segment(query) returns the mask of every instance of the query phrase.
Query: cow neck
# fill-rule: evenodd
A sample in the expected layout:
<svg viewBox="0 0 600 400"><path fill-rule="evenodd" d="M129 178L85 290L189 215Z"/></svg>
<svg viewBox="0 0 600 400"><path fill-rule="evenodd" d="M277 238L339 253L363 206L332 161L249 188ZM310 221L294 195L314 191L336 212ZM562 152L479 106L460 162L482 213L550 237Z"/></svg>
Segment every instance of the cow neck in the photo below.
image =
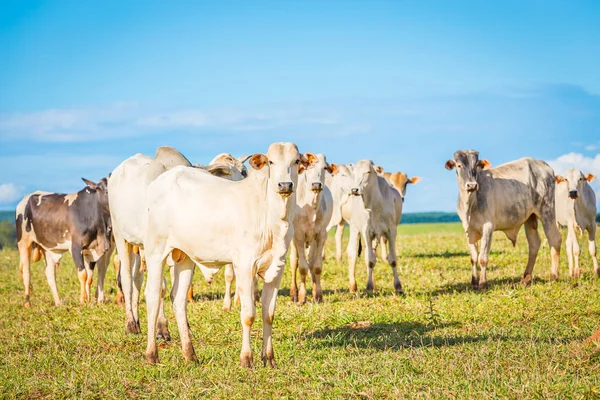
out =
<svg viewBox="0 0 600 400"><path fill-rule="evenodd" d="M363 190L362 196L365 208L368 212L374 209L382 209L383 202L383 198L380 190L379 183L379 176L374 179L375 184L371 190Z"/></svg>
<svg viewBox="0 0 600 400"><path fill-rule="evenodd" d="M316 210L320 204L322 193L322 191L315 194L310 188L306 176L303 174L298 177L297 199L297 203L300 207L306 204L310 204L311 208Z"/></svg>

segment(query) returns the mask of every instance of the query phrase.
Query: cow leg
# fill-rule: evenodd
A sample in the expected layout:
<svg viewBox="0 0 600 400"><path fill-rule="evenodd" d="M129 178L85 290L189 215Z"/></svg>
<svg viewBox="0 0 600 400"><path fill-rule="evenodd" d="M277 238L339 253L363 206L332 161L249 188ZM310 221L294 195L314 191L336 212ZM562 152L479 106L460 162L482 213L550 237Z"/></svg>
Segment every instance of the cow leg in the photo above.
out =
<svg viewBox="0 0 600 400"><path fill-rule="evenodd" d="M118 292L115 300L116 304L124 304L124 296L122 287L121 278L120 268L121 264L118 253L115 253L114 257L113 258L113 264L115 271L116 278L117 284L117 292Z"/></svg>
<svg viewBox="0 0 600 400"><path fill-rule="evenodd" d="M314 243L310 248L309 253L309 262L313 285L312 293L314 302L318 303L322 302L321 273L322 273L323 257L322 257L325 241L327 237L327 233L324 229L317 237Z"/></svg>
<svg viewBox="0 0 600 400"><path fill-rule="evenodd" d="M102 256L101 256L96 265L98 272L98 277L96 291L96 299L97 303L103 303L106 301L104 291L104 282L110 259L111 254L113 249L111 248Z"/></svg>
<svg viewBox="0 0 600 400"><path fill-rule="evenodd" d="M226 264L224 274L226 287L225 290L225 294L223 304L223 310L227 311L231 311L232 307L231 290L232 283L235 276L234 273L232 264Z"/></svg>
<svg viewBox="0 0 600 400"><path fill-rule="evenodd" d="M596 229L596 225L594 222L591 227L588 230L588 246L589 252L593 261L593 266L594 272L598 278L599 276L600 278L600 272L597 259L596 256L596 248L595 239Z"/></svg>
<svg viewBox="0 0 600 400"><path fill-rule="evenodd" d="M335 238L336 250L336 259L338 264L342 264L342 241L344 229L345 225L343 221L341 223L336 226Z"/></svg>
<svg viewBox="0 0 600 400"><path fill-rule="evenodd" d="M573 251L574 265L573 273L572 277L575 278L579 278L580 276L580 267L579 263L580 249L579 240L575 232L575 229L573 229L572 242Z"/></svg>
<svg viewBox="0 0 600 400"><path fill-rule="evenodd" d="M30 292L31 288L30 273L30 268L32 247L32 243L27 240L23 239L18 242L19 258L19 268L23 283L25 292L25 298L24 307L29 309L30 305Z"/></svg>
<svg viewBox="0 0 600 400"><path fill-rule="evenodd" d="M367 293L373 293L375 290L374 273L374 269L376 262L376 256L375 252L373 248L373 241L369 239L369 238L366 232L362 232L362 237L365 247L365 255L364 253L366 268L367 266L367 282L366 289Z"/></svg>
<svg viewBox="0 0 600 400"><path fill-rule="evenodd" d="M490 223L483 224L481 243L481 248L479 254L479 263L481 271L478 288L480 290L487 289L487 285L486 268L488 263L488 259L492 241L493 227Z"/></svg>
<svg viewBox="0 0 600 400"><path fill-rule="evenodd" d="M560 250L562 239L562 237L556 223L554 205L554 199L552 203L548 206L548 210L542 215L542 222L545 233L551 248L551 257L552 261L551 272L551 280L558 280Z"/></svg>
<svg viewBox="0 0 600 400"><path fill-rule="evenodd" d="M297 277L297 273L299 258L298 250L295 244L294 239L290 244L290 264L292 272L291 281L290 291L290 295L292 302L298 302L298 294Z"/></svg>
<svg viewBox="0 0 600 400"><path fill-rule="evenodd" d="M148 274L145 291L147 311L147 347L145 357L149 363L154 364L159 363L158 352L156 342L157 321L160 310L160 298L162 286L162 270L166 257L157 252L157 254L149 252L147 254L147 266Z"/></svg>
<svg viewBox="0 0 600 400"><path fill-rule="evenodd" d="M276 368L272 339L272 335L273 323L275 314L276 302L278 291L283 274L284 269L282 268L280 273L275 277L273 281L264 283L263 288L261 301L262 305L263 335L263 343L261 355L264 365L272 368Z"/></svg>
<svg viewBox="0 0 600 400"><path fill-rule="evenodd" d="M80 303L84 304L86 297L86 288L88 277L88 268L86 267L82 252L82 248L80 244L76 243L72 243L71 248L71 252L73 260L77 270L80 283Z"/></svg>
<svg viewBox="0 0 600 400"><path fill-rule="evenodd" d="M380 238L380 252L381 260L387 260L388 256L387 245L388 244L387 237L383 235Z"/></svg>
<svg viewBox="0 0 600 400"><path fill-rule="evenodd" d="M45 252L46 266L46 275L47 279L54 301L56 308L62 304L58 293L56 281L56 268L60 259L61 259L62 255L48 251Z"/></svg>
<svg viewBox="0 0 600 400"><path fill-rule="evenodd" d="M478 259L478 251L477 244L468 242L468 246L470 255L470 259L472 270L472 274L471 287L476 290L478 289L479 281L479 277L477 265Z"/></svg>
<svg viewBox="0 0 600 400"><path fill-rule="evenodd" d="M566 241L566 246L567 256L569 271L569 276L572 277L573 275L574 269L573 256L573 249L572 244L573 240L572 233L572 228L568 226L568 231Z"/></svg>
<svg viewBox="0 0 600 400"><path fill-rule="evenodd" d="M187 293L187 301L190 302L194 302L193 287L193 277L195 269L196 268L192 268L192 276L188 292Z"/></svg>
<svg viewBox="0 0 600 400"><path fill-rule="evenodd" d="M529 252L527 265L522 279L520 284L527 285L532 284L532 273L537 257L541 243L540 237L537 228L537 217L533 214L525 223L525 231L528 244Z"/></svg>
<svg viewBox="0 0 600 400"><path fill-rule="evenodd" d="M164 309L167 284L163 274L161 289L160 303L159 310L157 326L158 331L157 336L157 340L163 340L167 342L171 340L170 333L168 327L168 321Z"/></svg>
<svg viewBox="0 0 600 400"><path fill-rule="evenodd" d="M304 242L299 242L297 248L299 269L300 275L300 287L298 293L298 303L302 305L306 303L306 296L307 292L306 285L306 278L309 271L309 267L308 262L306 256L306 247Z"/></svg>
<svg viewBox="0 0 600 400"><path fill-rule="evenodd" d="M86 272L85 293L85 302L89 303L90 301L91 303L91 287L93 279L93 266L95 263L94 264L87 261L85 261L84 266L85 264Z"/></svg>
<svg viewBox="0 0 600 400"><path fill-rule="evenodd" d="M246 263L242 265L234 265L238 292L241 300L241 307L240 316L242 327L242 347L240 357L242 367L253 368L253 359L250 340L252 325L255 319L256 312L256 308L253 296L253 286L254 272L251 263Z"/></svg>
<svg viewBox="0 0 600 400"><path fill-rule="evenodd" d="M191 339L191 335L188 322L187 311L187 293L192 280L195 265L191 259L186 256L182 262L176 263L174 273L175 279L172 286L171 297L173 300L173 305L180 336L184 358L188 361L198 362L198 358L196 357L193 345Z"/></svg>
<svg viewBox="0 0 600 400"><path fill-rule="evenodd" d="M349 289L352 293L357 291L357 286L355 276L355 272L358 255L359 235L359 231L351 226L350 229L350 233L347 250L348 263L349 267Z"/></svg>
<svg viewBox="0 0 600 400"><path fill-rule="evenodd" d="M134 263L134 257L132 245L125 241L116 230L113 231L118 257L119 255L120 264L119 275L120 275L125 305L126 323L126 333L132 333L136 334L140 333L140 328L134 316L132 308L132 266Z"/></svg>
<svg viewBox="0 0 600 400"><path fill-rule="evenodd" d="M139 308L139 304L141 292L141 288L143 283L144 277L142 266L142 258L140 254L134 255L134 259L132 271L133 275L132 295L131 296L132 312L135 323L140 331Z"/></svg>

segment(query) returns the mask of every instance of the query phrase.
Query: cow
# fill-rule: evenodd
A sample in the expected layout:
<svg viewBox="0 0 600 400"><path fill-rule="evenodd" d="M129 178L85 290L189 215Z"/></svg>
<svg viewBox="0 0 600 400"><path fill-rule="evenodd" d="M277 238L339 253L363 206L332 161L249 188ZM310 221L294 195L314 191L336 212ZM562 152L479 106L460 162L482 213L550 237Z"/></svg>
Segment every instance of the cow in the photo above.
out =
<svg viewBox="0 0 600 400"><path fill-rule="evenodd" d="M274 367L275 363L272 341L272 330L277 292L283 275L287 251L292 237L299 163L308 164L294 143L273 143L265 154L254 154L248 162L255 171L243 180L235 182L218 178L191 168L177 167L161 175L149 185L146 237L144 241L148 270L146 297L148 313L148 343L145 355L148 362L158 363L158 355L155 332L157 325L163 263L171 252L175 264L175 277L171 294L181 339L183 356L189 361L197 361L188 326L186 293L189 287L195 262L216 270L227 264L233 264L237 281L236 286L241 298L241 320L243 336L240 358L243 367L253 367L250 333L256 312L253 295L253 278L256 273L264 280L262 295L263 341L262 358L265 364Z"/></svg>
<svg viewBox="0 0 600 400"><path fill-rule="evenodd" d="M142 256L134 253L135 245L143 250L143 242L146 231L147 188L150 183L163 173L177 166L191 167L191 162L173 147L163 146L157 149L155 158L150 157L139 153L127 159L117 166L112 173L108 185L109 200L111 207L111 215L115 245L120 262L120 275L125 302L126 328L126 333L140 333L139 316L138 309L141 286L143 282ZM163 304L161 300L161 313L159 321L159 338L170 339L168 324L163 308Z"/></svg>
<svg viewBox="0 0 600 400"><path fill-rule="evenodd" d="M414 184L418 183L421 179L420 177L416 176L409 179L406 173L400 172L391 173L389 172L384 172L383 177L399 192L401 196L403 201L404 201L408 184Z"/></svg>
<svg viewBox="0 0 600 400"><path fill-rule="evenodd" d="M46 276L56 306L60 306L61 302L56 283L56 268L65 252L70 251L77 270L80 283L80 303L91 302L91 288L94 267L98 263L100 276L96 294L100 302L104 301L103 282L112 248L111 241L111 224L107 190L107 179L103 178L97 183L82 178L86 184L85 188L76 193L64 194L45 192L36 192L26 195L16 208L16 230L20 261L20 270L25 290L25 307L30 307L30 264L32 257L35 262L43 255L46 262Z"/></svg>
<svg viewBox="0 0 600 400"><path fill-rule="evenodd" d="M337 173L334 175L328 174L325 178L325 183L332 193L333 205L333 210L331 219L326 229L329 231L332 227L336 227L335 239L336 245L336 259L339 265L342 263L342 239L346 221L342 214L342 208L349 200L351 196L351 191L353 184L352 164L337 164Z"/></svg>
<svg viewBox="0 0 600 400"><path fill-rule="evenodd" d="M571 169L562 176L556 176L555 200L556 204L556 218L559 225L566 226L568 230L566 246L569 269L569 275L576 278L580 276L579 258L580 248L577 235L587 230L588 234L588 249L593 261L594 274L600 277L600 272L596 255L595 235L596 231L596 197L594 191L588 183L595 179L595 175L590 173L585 175L579 170Z"/></svg>
<svg viewBox="0 0 600 400"><path fill-rule="evenodd" d="M292 268L292 280L290 294L293 301L302 304L306 303L306 275L310 269L313 283L313 289L312 294L314 302L322 302L321 277L324 245L327 238L327 232L326 228L331 218L333 210L333 201L331 192L325 184L325 171L333 175L337 173L337 165L327 163L325 156L319 153L315 156L311 153L305 153L309 166L298 179L298 185L296 193L296 210L293 222L294 232L290 253L290 264ZM300 267L301 282L299 291L296 278L298 266ZM309 249L307 261L306 249Z"/></svg>
<svg viewBox="0 0 600 400"><path fill-rule="evenodd" d="M545 233L550 245L552 262L551 280L557 279L561 241L561 236L556 224L555 203L555 178L553 169L545 162L529 158L524 158L492 168L488 160L479 159L479 153L474 150L459 150L454 153L454 157L446 162L445 168L449 170L455 169L458 186L458 195L457 212L462 222L468 244L472 269L472 289L487 289L486 269L494 230L503 232L515 246L519 229L524 225L529 248L529 259L521 282L524 286L531 284L533 269L541 243L537 228L538 217L542 222ZM478 277L477 262L479 262L482 276ZM481 245L478 250L477 244L481 239Z"/></svg>
<svg viewBox="0 0 600 400"><path fill-rule="evenodd" d="M353 186L351 190L352 198L342 208L342 212L350 227L350 236L347 250L349 265L349 287L351 291L356 291L355 268L359 250L359 242L361 238L365 246L365 258L368 276L366 290L372 293L375 289L374 276L373 276L376 259L375 251L378 243L381 247L381 260L387 260L393 271L395 294L404 294L397 270L397 263L395 247L397 232L397 227L401 218L403 204L401 194L386 179L381 176L381 167L375 166L371 160L361 160L353 166Z"/></svg>

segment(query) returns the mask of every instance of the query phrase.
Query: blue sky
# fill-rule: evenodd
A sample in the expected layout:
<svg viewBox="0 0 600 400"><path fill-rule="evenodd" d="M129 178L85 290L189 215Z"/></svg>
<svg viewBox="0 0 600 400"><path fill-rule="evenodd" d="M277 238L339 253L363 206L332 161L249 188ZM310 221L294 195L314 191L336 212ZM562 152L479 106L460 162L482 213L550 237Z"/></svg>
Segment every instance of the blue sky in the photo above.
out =
<svg viewBox="0 0 600 400"><path fill-rule="evenodd" d="M22 195L37 189L61 192L76 191L82 187L81 176L96 180L108 174L120 161L138 152L152 154L158 145L174 145L195 162L208 162L215 154L225 151L238 155L264 151L271 141L295 141L302 151L323 152L331 162L348 163L367 157L388 170L422 176L422 182L409 189L405 211L454 210L457 195L454 175L443 168L444 163L458 148L475 148L495 165L527 155L547 160L559 171L573 166L600 174L600 1L453 1L211 2L105 1L99 2L7 0L0 3L0 209L12 209ZM600 178L593 187L600 190Z"/></svg>

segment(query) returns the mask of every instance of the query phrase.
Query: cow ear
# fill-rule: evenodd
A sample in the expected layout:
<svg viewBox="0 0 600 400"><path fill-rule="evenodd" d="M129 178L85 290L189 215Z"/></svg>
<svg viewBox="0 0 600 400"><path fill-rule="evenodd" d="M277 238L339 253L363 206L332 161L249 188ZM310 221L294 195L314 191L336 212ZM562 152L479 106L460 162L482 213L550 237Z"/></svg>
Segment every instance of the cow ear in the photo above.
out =
<svg viewBox="0 0 600 400"><path fill-rule="evenodd" d="M317 157L312 153L308 152L303 154L306 159L308 164L307 166L310 166L316 163L317 161Z"/></svg>
<svg viewBox="0 0 600 400"><path fill-rule="evenodd" d="M374 169L378 175L379 173L380 175L384 173L384 171L383 167L376 165L378 166L374 166Z"/></svg>
<svg viewBox="0 0 600 400"><path fill-rule="evenodd" d="M244 164L242 163L246 162L250 157L251 159L252 155L246 155L244 156L238 157L237 159L240 163Z"/></svg>
<svg viewBox="0 0 600 400"><path fill-rule="evenodd" d="M81 178L88 187L95 190L97 188L97 184L91 181L84 178Z"/></svg>
<svg viewBox="0 0 600 400"><path fill-rule="evenodd" d="M447 170L451 170L455 168L456 164L454 160L449 160L445 162L445 167Z"/></svg>
<svg viewBox="0 0 600 400"><path fill-rule="evenodd" d="M302 174L306 169L306 167L305 163L301 161L298 165L298 174Z"/></svg>
<svg viewBox="0 0 600 400"><path fill-rule="evenodd" d="M327 172L328 172L332 175L334 175L340 171L335 163L330 163L332 164L327 164L326 168L325 168Z"/></svg>
<svg viewBox="0 0 600 400"><path fill-rule="evenodd" d="M588 173L585 177L585 179L589 182L593 181L596 177L594 174L590 173Z"/></svg>
<svg viewBox="0 0 600 400"><path fill-rule="evenodd" d="M251 156L249 162L250 166L255 169L258 170L262 169L267 163L268 161L268 157L262 154L258 153Z"/></svg>
<svg viewBox="0 0 600 400"><path fill-rule="evenodd" d="M219 177L231 177L232 173L231 169L226 166L220 165L215 165L213 166L209 166L207 167L207 171L213 175Z"/></svg>
<svg viewBox="0 0 600 400"><path fill-rule="evenodd" d="M561 176L557 175L556 174L555 179L556 183L561 183L565 181L565 178Z"/></svg>
<svg viewBox="0 0 600 400"><path fill-rule="evenodd" d="M410 178L408 181L408 183L413 184L415 184L421 181L421 178L418 176L417 176Z"/></svg>
<svg viewBox="0 0 600 400"><path fill-rule="evenodd" d="M478 167L482 169L486 169L491 168L492 165L491 164L488 160L484 159L478 161L477 166Z"/></svg>

